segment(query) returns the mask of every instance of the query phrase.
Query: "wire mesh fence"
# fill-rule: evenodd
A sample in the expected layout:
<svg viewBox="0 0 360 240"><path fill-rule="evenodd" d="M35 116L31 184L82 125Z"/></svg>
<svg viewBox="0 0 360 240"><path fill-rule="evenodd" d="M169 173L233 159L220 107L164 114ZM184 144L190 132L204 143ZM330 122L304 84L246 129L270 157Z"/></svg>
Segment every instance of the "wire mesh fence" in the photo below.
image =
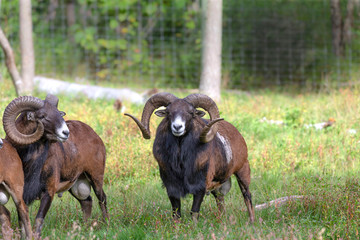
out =
<svg viewBox="0 0 360 240"><path fill-rule="evenodd" d="M180 0L176 1L158 0L125 0L121 1L113 0L104 1L96 0L42 0L33 2L34 40L36 56L36 74L63 79L105 81L138 86L198 87L200 78L202 38L203 9L201 0ZM222 64L222 83L224 87L241 89L259 87L288 85L317 87L329 83L339 85L355 81L359 75L358 68L360 61L359 53L360 45L357 36L359 32L358 21L359 15L354 10L353 39L346 46L345 54L339 58L333 54L330 1L324 0L271 0L226 0L223 4L223 41ZM18 52L18 33L19 29L18 14L18 1L2 1L0 23L14 48ZM346 9L346 3L341 6Z"/></svg>

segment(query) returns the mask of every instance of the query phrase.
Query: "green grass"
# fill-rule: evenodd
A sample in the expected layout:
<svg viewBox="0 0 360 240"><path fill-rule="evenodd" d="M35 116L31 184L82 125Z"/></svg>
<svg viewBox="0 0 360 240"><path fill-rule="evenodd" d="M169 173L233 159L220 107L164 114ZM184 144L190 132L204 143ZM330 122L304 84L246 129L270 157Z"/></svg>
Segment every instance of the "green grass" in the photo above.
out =
<svg viewBox="0 0 360 240"><path fill-rule="evenodd" d="M110 225L101 222L101 214L96 200L94 201L92 219L87 223L83 223L80 205L66 192L61 199L56 197L46 217L42 235L51 239L223 239L310 239L314 238L337 239L359 239L360 219L360 164L358 159L360 148L360 132L354 135L348 134L347 129L360 130L359 113L360 107L359 88L328 90L323 92L269 91L262 90L258 91L232 93L224 92L219 107L222 116L238 128L247 142L252 176L251 190L254 204L260 204L281 197L291 195L305 195L305 199L301 201L292 201L281 207L272 207L256 212L256 221L252 226L248 221L248 217L240 191L234 178L232 190L226 197L226 215L218 216L215 202L212 196L206 196L201 208L201 214L197 226L191 221L190 212L192 197L188 196L182 202L183 217L180 222L173 222L171 218L171 206L159 177L157 165L152 155L152 140L144 140L136 126L131 120L113 109L113 101L98 100L93 101L80 96L68 97L60 95L59 108L67 113L65 119L77 119L87 123L101 136L107 148L107 166L105 176L105 191L108 197L108 207L110 215ZM0 113L15 96L11 82L7 80L0 82ZM331 117L336 120L336 125L321 131L304 128L304 124L324 121ZM126 112L141 116L142 107L126 103ZM259 121L263 118L286 121L286 126L273 125ZM12 225L17 228L17 216L13 203L7 204L12 214ZM35 202L30 208L30 216L33 223L37 212L39 202ZM150 126L153 136L160 119L153 115ZM186 96L187 92L172 92L178 96ZM34 94L42 99L45 94ZM0 136L5 136L1 127Z"/></svg>

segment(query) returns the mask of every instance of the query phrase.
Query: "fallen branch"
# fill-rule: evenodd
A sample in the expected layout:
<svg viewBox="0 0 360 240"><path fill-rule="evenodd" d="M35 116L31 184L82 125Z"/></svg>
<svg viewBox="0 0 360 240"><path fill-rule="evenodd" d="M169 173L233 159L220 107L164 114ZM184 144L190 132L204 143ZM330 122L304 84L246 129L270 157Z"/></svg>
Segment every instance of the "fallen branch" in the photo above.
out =
<svg viewBox="0 0 360 240"><path fill-rule="evenodd" d="M41 91L52 94L57 94L61 93L68 94L77 94L81 93L91 99L97 99L101 98L106 99L117 99L123 101L127 101L138 104L144 104L144 98L142 95L135 92L129 89L123 88L125 89L117 89L95 86L72 83L62 81L39 76L35 76L34 81L38 90Z"/></svg>
<svg viewBox="0 0 360 240"><path fill-rule="evenodd" d="M270 201L269 202L257 205L255 207L256 210L262 210L268 208L272 206L279 207L287 203L288 201L300 199L304 199L306 197L302 195L294 195L292 196L288 196L280 198Z"/></svg>

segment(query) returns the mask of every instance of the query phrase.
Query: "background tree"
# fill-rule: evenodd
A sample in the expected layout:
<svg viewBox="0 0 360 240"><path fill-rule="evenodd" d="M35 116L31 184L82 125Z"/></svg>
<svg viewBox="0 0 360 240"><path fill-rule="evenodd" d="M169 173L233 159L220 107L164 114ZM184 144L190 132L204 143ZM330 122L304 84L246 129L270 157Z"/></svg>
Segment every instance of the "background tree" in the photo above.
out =
<svg viewBox="0 0 360 240"><path fill-rule="evenodd" d="M22 81L21 76L16 67L16 65L13 51L4 33L0 26L0 45L2 48L5 56L5 60L6 66L9 72L13 82L15 89L17 95L19 96L19 94L22 90Z"/></svg>
<svg viewBox="0 0 360 240"><path fill-rule="evenodd" d="M33 80L35 72L35 64L34 51L33 40L32 33L33 35L32 25L31 0L19 0L20 24L20 32L19 36L20 38L21 60L21 65L22 83L23 81L22 88L18 92L21 94L27 94L32 93L34 85Z"/></svg>
<svg viewBox="0 0 360 240"><path fill-rule="evenodd" d="M202 2L206 3L204 6L205 21L203 43L202 60L202 68L200 84L200 92L204 93L212 98L216 101L220 101L221 72L221 63L222 41L222 0L207 0Z"/></svg>
<svg viewBox="0 0 360 240"><path fill-rule="evenodd" d="M354 10L355 0L348 0L347 5L346 11L346 15L344 19L342 17L340 0L331 0L331 13L332 33L332 37L333 51L337 57L345 56L345 49L347 44L350 44L351 40L351 28L353 24L354 19L353 14Z"/></svg>
<svg viewBox="0 0 360 240"><path fill-rule="evenodd" d="M31 94L33 90L33 83L35 68L34 51L32 33L31 0L19 0L19 34L21 53L21 75L17 69L13 50L8 40L1 27L0 28L0 45L3 50L5 57L6 66L8 70L14 85L16 93L19 97L19 95ZM0 3L1 6L1 0Z"/></svg>

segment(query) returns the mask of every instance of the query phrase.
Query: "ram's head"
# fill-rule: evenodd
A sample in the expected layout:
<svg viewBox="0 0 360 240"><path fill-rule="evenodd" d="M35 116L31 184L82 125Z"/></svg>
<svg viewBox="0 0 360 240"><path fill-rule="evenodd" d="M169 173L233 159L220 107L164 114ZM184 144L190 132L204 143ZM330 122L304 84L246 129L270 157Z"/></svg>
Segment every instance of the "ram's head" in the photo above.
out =
<svg viewBox="0 0 360 240"><path fill-rule="evenodd" d="M30 96L22 96L14 99L6 108L3 115L3 124L5 132L10 139L17 144L22 144L24 145L33 143L37 141L43 136L49 140L54 141L64 141L68 139L70 133L63 117L65 113L58 110L58 99L56 96L48 94L45 100ZM22 132L18 130L16 121L20 114L26 114L26 120L33 123L26 126L21 126Z"/></svg>
<svg viewBox="0 0 360 240"><path fill-rule="evenodd" d="M124 114L130 117L136 122L142 133L145 139L150 139L150 135L149 122L152 114L158 107L166 107L155 112L156 116L164 117L169 120L172 134L177 137L184 135L188 130L192 120L197 117L201 117L205 115L205 113L197 108L201 108L208 112L210 116L210 121L204 127L200 135L200 141L204 143L211 141L215 137L217 130L216 122L223 120L223 119L219 117L219 112L216 103L208 96L201 94L192 94L182 99L176 97L172 94L168 93L159 93L152 96L146 103L143 110L141 121L140 121L135 117L129 114Z"/></svg>

